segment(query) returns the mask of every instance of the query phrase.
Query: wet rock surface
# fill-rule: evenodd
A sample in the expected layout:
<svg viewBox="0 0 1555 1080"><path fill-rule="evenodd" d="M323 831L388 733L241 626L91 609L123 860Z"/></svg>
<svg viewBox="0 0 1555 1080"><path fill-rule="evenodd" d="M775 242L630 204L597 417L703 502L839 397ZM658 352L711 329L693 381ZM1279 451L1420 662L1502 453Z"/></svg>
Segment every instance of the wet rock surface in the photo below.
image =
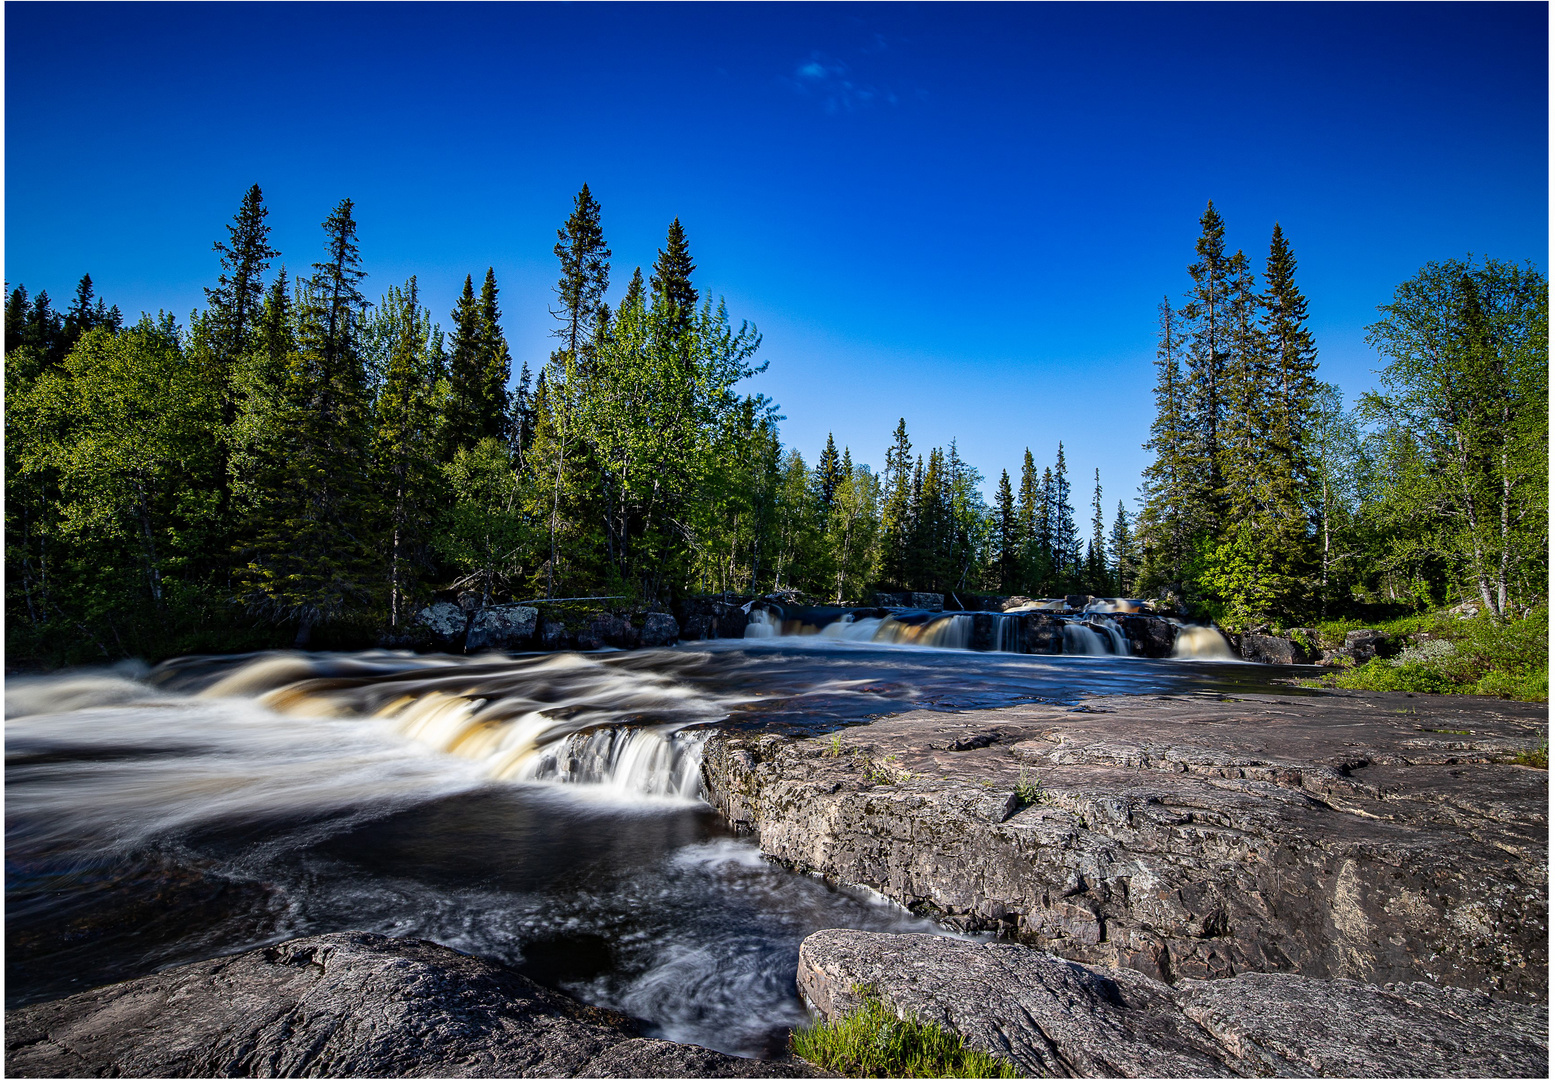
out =
<svg viewBox="0 0 1555 1080"><path fill-rule="evenodd" d="M692 1046L641 1037L633 1020L541 987L511 969L428 942L359 933L341 933L299 939L225 958L204 961L7 1013L5 1070L12 1076L810 1076L817 1072L799 1061L754 1061Z"/></svg>
<svg viewBox="0 0 1555 1080"><path fill-rule="evenodd" d="M1327 692L1308 696L1093 697L1079 709L1037 705L964 713L909 712L818 739L721 732L707 744L703 768L708 797L736 827L754 834L765 852L798 869L863 886L966 930L988 930L1085 962L1133 968L1165 982L1270 971L1380 983L1420 981L1530 1001L1548 995L1547 773L1509 763L1548 730L1544 707L1479 699Z"/></svg>
<svg viewBox="0 0 1555 1080"><path fill-rule="evenodd" d="M466 637L466 651L472 653L489 650L516 650L529 646L536 636L539 614L536 607L515 604L482 607L472 617Z"/></svg>
<svg viewBox="0 0 1555 1080"><path fill-rule="evenodd" d="M856 1006L865 986L896 1011L945 1025L961 1033L972 1047L1006 1058L1031 1075L1074 1076L1543 1076L1548 1062L1548 1006L1494 1000L1483 994L1416 983L1378 986L1345 979L1327 980L1288 974L1244 974L1220 980L1181 980L1172 987L1135 971L1084 966L1017 944L968 942L926 935L889 935L830 929L808 937L801 946L798 979L802 994L823 1017L833 1018Z"/></svg>

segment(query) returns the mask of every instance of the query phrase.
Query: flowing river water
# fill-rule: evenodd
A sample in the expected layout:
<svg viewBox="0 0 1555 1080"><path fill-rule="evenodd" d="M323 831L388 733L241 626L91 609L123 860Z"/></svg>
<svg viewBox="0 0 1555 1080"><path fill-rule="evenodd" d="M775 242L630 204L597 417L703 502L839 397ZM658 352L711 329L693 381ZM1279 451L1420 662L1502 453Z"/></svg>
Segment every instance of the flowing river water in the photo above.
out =
<svg viewBox="0 0 1555 1080"><path fill-rule="evenodd" d="M642 1019L651 1034L754 1057L772 1053L804 1014L793 985L799 941L826 927L941 931L865 890L835 887L766 861L751 842L734 837L699 797L702 741L719 726L816 734L887 711L991 707L1027 701L1075 701L1081 694L1267 690L1286 670L1237 663L1004 654L831 638L777 636L635 651L467 657L380 652L182 658L149 670L131 665L6 680L6 983L8 1008L303 934L352 929L421 937L513 964L540 981Z"/></svg>

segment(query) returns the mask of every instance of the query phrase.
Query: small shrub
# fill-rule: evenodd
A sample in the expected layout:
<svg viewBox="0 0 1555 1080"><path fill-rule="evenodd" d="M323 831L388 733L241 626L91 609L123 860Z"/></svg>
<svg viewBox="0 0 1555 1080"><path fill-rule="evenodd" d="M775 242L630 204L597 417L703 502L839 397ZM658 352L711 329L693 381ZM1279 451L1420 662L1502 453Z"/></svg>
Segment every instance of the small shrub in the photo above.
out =
<svg viewBox="0 0 1555 1080"><path fill-rule="evenodd" d="M843 746L842 735L839 731L831 736L827 749L827 755L831 757L840 757L843 751Z"/></svg>
<svg viewBox="0 0 1555 1080"><path fill-rule="evenodd" d="M866 994L859 1007L836 1019L794 1030L789 1041L793 1053L823 1068L850 1077L1017 1077L1022 1074L1008 1063L983 1052L966 1048L963 1037L931 1022L897 1017L875 994Z"/></svg>
<svg viewBox="0 0 1555 1080"><path fill-rule="evenodd" d="M1045 802L1048 796L1043 787L1040 778L1035 775L1028 777L1027 770L1023 767L1020 771L1014 790L1015 797L1025 806L1029 806Z"/></svg>

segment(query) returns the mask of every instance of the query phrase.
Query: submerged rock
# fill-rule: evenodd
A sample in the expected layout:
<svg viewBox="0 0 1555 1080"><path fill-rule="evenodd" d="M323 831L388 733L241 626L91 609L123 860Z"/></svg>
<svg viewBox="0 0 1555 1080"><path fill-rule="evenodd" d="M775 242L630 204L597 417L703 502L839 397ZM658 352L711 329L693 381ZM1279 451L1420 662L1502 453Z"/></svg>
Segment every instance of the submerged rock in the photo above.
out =
<svg viewBox="0 0 1555 1080"><path fill-rule="evenodd" d="M1476 992L1443 989L1420 983L1377 986L1345 979L1323 980L1288 974L1243 974L1220 980L1184 979L1170 986L1132 970L1103 968L1071 962L1020 945L970 942L920 934L893 935L831 929L807 936L801 946L797 980L803 997L826 1019L855 1007L865 986L896 1012L939 1023L961 1033L971 1047L1005 1058L1033 1076L1524 1076L1544 1074L1548 1058L1548 1006L1498 1001Z"/></svg>
<svg viewBox="0 0 1555 1080"><path fill-rule="evenodd" d="M698 1047L639 1037L637 1023L620 1014L582 1004L504 967L430 942L361 933L338 933L291 941L233 956L204 961L6 1013L6 1068L10 1076L666 1076L815 1076L804 1062L746 1060Z"/></svg>

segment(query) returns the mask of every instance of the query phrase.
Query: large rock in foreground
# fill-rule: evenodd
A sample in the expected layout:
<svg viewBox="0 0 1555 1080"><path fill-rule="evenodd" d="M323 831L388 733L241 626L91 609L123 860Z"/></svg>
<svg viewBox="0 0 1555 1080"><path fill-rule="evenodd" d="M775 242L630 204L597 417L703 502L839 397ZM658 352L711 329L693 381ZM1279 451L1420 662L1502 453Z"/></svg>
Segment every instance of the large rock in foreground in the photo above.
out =
<svg viewBox="0 0 1555 1080"><path fill-rule="evenodd" d="M342 933L295 940L233 956L188 965L7 1013L5 1068L10 1076L512 1076L670 1077L814 1075L804 1063L752 1061L697 1047L638 1037L634 1021L543 988L508 968L431 943L362 933Z"/></svg>
<svg viewBox="0 0 1555 1080"><path fill-rule="evenodd" d="M1311 696L1108 697L1074 708L1040 704L965 713L911 712L813 740L720 731L705 745L703 772L708 798L738 828L755 833L764 852L797 869L872 888L918 912L967 930L992 931L1081 962L1133 968L1163 982L1275 971L1379 983L1421 981L1537 1001L1548 995L1547 772L1511 763L1547 730L1544 707L1478 699L1328 692Z"/></svg>
<svg viewBox="0 0 1555 1080"><path fill-rule="evenodd" d="M801 946L798 977L801 992L821 1015L830 1019L857 1005L864 986L899 1013L941 1023L961 1033L971 1046L1009 1059L1033 1076L1544 1076L1548 1061L1548 1007L1494 1000L1477 993L1418 984L1373 985L1347 980L1321 980L1286 974L1245 974L1223 980L1184 980L1171 987L1129 969L1105 969L1066 961L1024 946L960 941L941 937L830 930L808 936Z"/></svg>

